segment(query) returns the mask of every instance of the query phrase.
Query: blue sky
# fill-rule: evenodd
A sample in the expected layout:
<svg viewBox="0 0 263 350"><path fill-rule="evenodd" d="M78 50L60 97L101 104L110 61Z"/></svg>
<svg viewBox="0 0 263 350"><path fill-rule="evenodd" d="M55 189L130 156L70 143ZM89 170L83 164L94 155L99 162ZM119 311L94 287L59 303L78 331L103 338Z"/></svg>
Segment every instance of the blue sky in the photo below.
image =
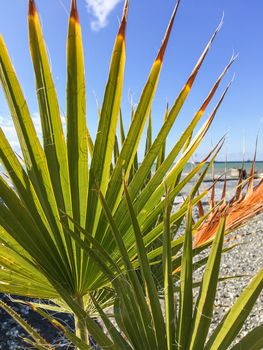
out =
<svg viewBox="0 0 263 350"><path fill-rule="evenodd" d="M208 55L192 91L169 137L168 147L171 147L203 101L215 80L229 60L234 50L239 53L238 59L223 82L215 99L204 116L208 116L220 94L235 72L235 80L206 138L194 157L199 160L223 134L228 131L227 141L220 157L236 160L242 158L243 138L245 142L246 158L252 158L256 137L263 115L263 87L261 82L263 75L263 49L261 43L263 28L263 0L254 0L246 7L244 1L234 0L182 0L166 55L158 89L153 105L153 123L155 135L162 122L166 101L171 105L182 87L211 35L218 24L224 11L224 24ZM131 93L134 103L138 102L139 96L159 47L175 2L174 0L131 0L127 32L127 57L122 106L124 111L126 127L129 122L129 97ZM77 0L83 32L86 68L87 92L87 123L94 136L96 132L97 122L95 95L101 105L108 72L110 56L122 11L123 0ZM32 114L39 130L38 109L35 93L34 78L28 47L27 26L27 0L11 0L2 2L0 16L0 31L6 42L9 52L23 88ZM37 6L42 21L44 34L50 55L54 78L58 93L62 116L65 111L65 74L66 70L65 53L69 0L37 0ZM2 92L0 92L0 124L8 134L13 146L18 147L10 116ZM263 131L261 130L259 140L258 159L263 160Z"/></svg>

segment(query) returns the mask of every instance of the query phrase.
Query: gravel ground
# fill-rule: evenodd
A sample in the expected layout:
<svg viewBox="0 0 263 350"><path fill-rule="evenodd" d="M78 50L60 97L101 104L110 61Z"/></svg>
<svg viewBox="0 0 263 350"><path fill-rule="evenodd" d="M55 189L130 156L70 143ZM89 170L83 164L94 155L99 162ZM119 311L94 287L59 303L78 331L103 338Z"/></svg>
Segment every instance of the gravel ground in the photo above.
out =
<svg viewBox="0 0 263 350"><path fill-rule="evenodd" d="M241 244L223 256L221 267L221 276L248 275L248 277L243 277L239 279L228 280L219 284L216 300L214 315L212 325L213 329L226 312L247 285L249 281L263 265L263 213L252 220L245 226L236 231L231 235L237 235L237 242ZM12 350L25 349L21 341L21 335L25 335L12 319L0 308L0 350ZM53 328L31 312L27 307L15 305L15 309L19 312L32 324L38 329L41 324L41 334L49 340L52 339L61 344L58 349L65 350L70 348L66 344L62 345L61 342L61 336L55 332ZM262 293L241 331L238 338L242 337L251 329L263 323L263 293ZM67 320L67 323L73 325L71 320ZM196 277L200 277L200 270ZM6 296L1 297L7 300Z"/></svg>
<svg viewBox="0 0 263 350"><path fill-rule="evenodd" d="M69 347L69 342L64 339L61 333L56 330L49 322L33 311L29 307L25 305L21 305L17 303L12 303L8 297L8 296L0 294L0 298L8 304L28 322L32 326L49 342L55 345L57 350L73 350L73 347ZM23 350L34 349L29 344L27 347L21 338L28 337L28 335L5 311L0 308L0 350ZM64 314L56 314L57 319L72 329L74 326L74 322L72 318Z"/></svg>
<svg viewBox="0 0 263 350"><path fill-rule="evenodd" d="M250 275L247 277L243 277L239 279L228 280L219 284L218 292L217 293L213 324L214 327L248 284L252 276L254 276L263 266L263 213L252 220L245 226L237 230L234 234L238 236L237 241L240 245L224 255L221 264L221 276L240 275ZM263 294L262 292L237 338L238 339L242 337L250 330L263 323Z"/></svg>

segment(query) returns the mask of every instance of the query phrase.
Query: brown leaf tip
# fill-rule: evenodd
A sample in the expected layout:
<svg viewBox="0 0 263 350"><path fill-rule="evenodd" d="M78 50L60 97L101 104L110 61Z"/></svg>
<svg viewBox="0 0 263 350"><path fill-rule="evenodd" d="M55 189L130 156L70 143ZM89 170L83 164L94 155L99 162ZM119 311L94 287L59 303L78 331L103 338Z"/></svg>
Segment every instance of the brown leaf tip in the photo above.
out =
<svg viewBox="0 0 263 350"><path fill-rule="evenodd" d="M34 0L29 0L28 11L28 15L30 16L34 16L37 12L35 2Z"/></svg>
<svg viewBox="0 0 263 350"><path fill-rule="evenodd" d="M158 54L156 60L160 60L162 62L170 36L173 26L173 25L175 18L180 2L180 0L178 0L176 4L170 20L165 36Z"/></svg>
<svg viewBox="0 0 263 350"><path fill-rule="evenodd" d="M125 34L127 22L128 11L129 5L129 0L126 0L124 6L123 12L122 19L119 30L118 35L123 37L124 38L125 38Z"/></svg>
<svg viewBox="0 0 263 350"><path fill-rule="evenodd" d="M186 84L189 89L193 88L192 87L197 74L197 70L196 72L192 73L187 82L187 84Z"/></svg>
<svg viewBox="0 0 263 350"><path fill-rule="evenodd" d="M71 18L75 20L75 21L79 23L79 17L77 7L76 0L72 0L71 5L70 19Z"/></svg>

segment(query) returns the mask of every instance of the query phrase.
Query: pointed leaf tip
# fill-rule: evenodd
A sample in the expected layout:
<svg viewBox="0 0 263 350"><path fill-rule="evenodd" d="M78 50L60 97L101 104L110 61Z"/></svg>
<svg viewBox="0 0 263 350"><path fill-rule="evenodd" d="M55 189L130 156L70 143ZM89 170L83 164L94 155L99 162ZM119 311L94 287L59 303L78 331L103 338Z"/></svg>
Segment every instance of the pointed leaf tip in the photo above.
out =
<svg viewBox="0 0 263 350"><path fill-rule="evenodd" d="M34 0L29 0L28 7L28 15L30 16L34 16L36 13L37 12L35 2Z"/></svg>
<svg viewBox="0 0 263 350"><path fill-rule="evenodd" d="M199 70L208 52L217 34L220 30L223 24L223 18L224 18L223 16L220 22L209 41L206 47L198 61L188 80L186 85L187 85L189 89L191 89ZM231 60L230 61L228 69L235 60L236 56L232 56Z"/></svg>
<svg viewBox="0 0 263 350"><path fill-rule="evenodd" d="M170 20L165 36L158 54L156 60L160 60L162 62L170 36L173 26L175 17L180 3L180 0L178 0L176 4Z"/></svg>
<svg viewBox="0 0 263 350"><path fill-rule="evenodd" d="M223 26L224 22L224 16L225 18L224 11L221 18L221 19L215 31L215 35L216 34L220 31Z"/></svg>
<svg viewBox="0 0 263 350"><path fill-rule="evenodd" d="M71 6L70 17L75 20L75 21L79 23L79 17L78 13L76 0L72 0L71 2Z"/></svg>
<svg viewBox="0 0 263 350"><path fill-rule="evenodd" d="M118 35L123 36L121 37L125 38L125 34L126 28L127 20L129 5L129 0L126 0L124 5L122 19L119 30Z"/></svg>
<svg viewBox="0 0 263 350"><path fill-rule="evenodd" d="M255 171L255 165L257 154L257 150L258 142L259 130L257 135L255 147L254 156L251 167L250 174L247 187L247 195L248 195L253 192L254 181Z"/></svg>

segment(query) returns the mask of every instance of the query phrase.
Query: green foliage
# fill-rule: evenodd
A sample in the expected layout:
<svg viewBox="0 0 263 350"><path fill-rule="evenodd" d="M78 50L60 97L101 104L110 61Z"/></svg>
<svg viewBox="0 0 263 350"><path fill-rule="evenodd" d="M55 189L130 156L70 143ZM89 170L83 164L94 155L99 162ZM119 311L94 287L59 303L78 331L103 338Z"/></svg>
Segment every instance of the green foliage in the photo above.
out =
<svg viewBox="0 0 263 350"><path fill-rule="evenodd" d="M162 197L165 192L162 180L169 186L177 180L177 186L171 194L171 202L187 182L191 180L201 167L197 166L186 181L180 180L178 176L205 135L214 117L223 97L219 101L215 109L190 143L189 138L213 96L221 80L233 61L227 66L190 124L167 157L162 158L164 143L187 96L202 63L219 29L216 30L170 111L166 115L164 123L155 139L151 135L151 117L148 128L145 157L139 167L136 160L136 153L151 106L158 81L166 48L179 3L175 7L162 44L149 75L138 106L134 111L130 128L125 136L121 117L121 144L118 146L117 125L120 106L125 60L125 35L128 7L127 1L113 51L108 82L100 115L97 136L94 143L86 126L85 101L85 85L81 29L75 1L73 1L69 21L67 52L67 138L64 137L58 104L41 27L34 1L29 1L29 35L43 135L43 148L38 138L22 91L2 37L0 41L0 80L9 105L22 150L24 167L12 149L1 129L0 132L0 159L9 177L8 183L2 176L0 180L1 208L0 217L2 249L5 258L1 263L6 269L0 273L5 276L4 292L28 296L54 299L60 296L53 282L60 283L72 297L83 297L92 291L106 286L108 282L97 263L77 245L75 241L68 233L68 229L92 247L89 237L93 237L111 255L122 271L123 267L116 244L112 239L111 228L104 214L97 194L98 190L104 196L134 265L138 267L139 261L136 251L136 241L132 234L133 227L128 214L123 193L122 177L129 181L128 188L140 229L147 247L161 235L162 225L158 222L162 207ZM152 165L158 157L159 168L151 175ZM23 282L27 277L32 282L26 286ZM183 206L180 217L184 215L187 206ZM168 171L177 157L178 159L172 170ZM173 224L178 219L177 215L171 219ZM88 155L91 163L88 168ZM115 153L115 162L111 162Z"/></svg>
<svg viewBox="0 0 263 350"><path fill-rule="evenodd" d="M225 230L223 220L213 244L210 256L198 262L206 266L197 301L193 309L193 273L197 267L192 258L211 244L206 242L192 251L192 235L206 217L206 213L193 227L192 220L192 209L209 191L199 192L199 188L223 143L223 138L203 161L195 166L186 177L182 177L183 170L205 136L229 88L229 83L208 118L196 132L196 128L222 81L234 61L233 57L220 75L191 121L169 152L165 152L166 140L190 92L200 68L221 26L216 29L170 110L167 105L163 125L153 139L151 109L167 46L180 1L176 3L161 46L150 71L136 109L132 109L132 118L130 128L125 133L121 108L121 100L124 75L126 42L125 35L129 3L125 2L123 15L114 46L102 107L99 111L98 131L93 141L86 124L86 107L84 61L80 23L75 0L72 0L67 39L67 113L66 138L63 131L59 107L39 17L33 0L29 0L29 14L28 19L30 46L43 135L43 147L37 136L28 107L2 37L0 37L0 79L11 113L23 155L23 163L15 153L0 128L0 160L9 178L0 177L0 292L51 300L55 303L53 310L74 314L76 321L76 336L44 311L49 305L29 303L36 311L46 318L80 349L89 349L87 331L101 347L107 349L202 349L227 349L238 332L262 288L262 271L255 277L205 345L213 308ZM49 349L50 345L41 340L37 333L6 305L1 303L2 307L16 319L32 338L25 340L37 349ZM177 195L191 180L195 184L182 205L171 214L171 207ZM149 117L144 157L139 164L137 153L147 119ZM176 233L186 215L186 234L177 238ZM103 331L93 320L94 315L101 318L107 331ZM244 344L253 343L253 338L249 336L244 339ZM120 138L117 132L120 119ZM106 311L111 306L111 315Z"/></svg>
<svg viewBox="0 0 263 350"><path fill-rule="evenodd" d="M219 277L220 262L222 254L225 229L225 219L222 220L216 236L212 244L211 251L205 265L203 276L200 284L193 284L193 273L194 269L192 249L192 208L189 202L181 268L174 277L172 271L171 239L169 239L170 229L170 213L169 192L166 198L164 210L163 251L163 268L164 272L161 281L163 288L163 294L159 289L159 281L151 272L151 261L147 256L138 224L126 185L124 184L127 207L133 225L140 265L140 274L132 268L132 262L124 245L117 227L102 196L103 209L108 217L112 227L113 237L117 242L121 256L125 264L125 269L121 274L118 270L114 273L114 263L105 250L98 249L93 251L94 257L112 283L116 296L113 315L105 313L93 297L92 300L113 342L113 348L132 349L228 349L250 312L256 300L263 288L263 268L259 271L209 337L208 333L213 315L213 308ZM245 345L248 341L253 349L260 349L261 337L246 336L243 341ZM194 288L198 288L198 296L193 300L193 292ZM179 290L176 283L180 277ZM259 334L259 330L255 328L255 335ZM113 317L115 323L111 322Z"/></svg>

